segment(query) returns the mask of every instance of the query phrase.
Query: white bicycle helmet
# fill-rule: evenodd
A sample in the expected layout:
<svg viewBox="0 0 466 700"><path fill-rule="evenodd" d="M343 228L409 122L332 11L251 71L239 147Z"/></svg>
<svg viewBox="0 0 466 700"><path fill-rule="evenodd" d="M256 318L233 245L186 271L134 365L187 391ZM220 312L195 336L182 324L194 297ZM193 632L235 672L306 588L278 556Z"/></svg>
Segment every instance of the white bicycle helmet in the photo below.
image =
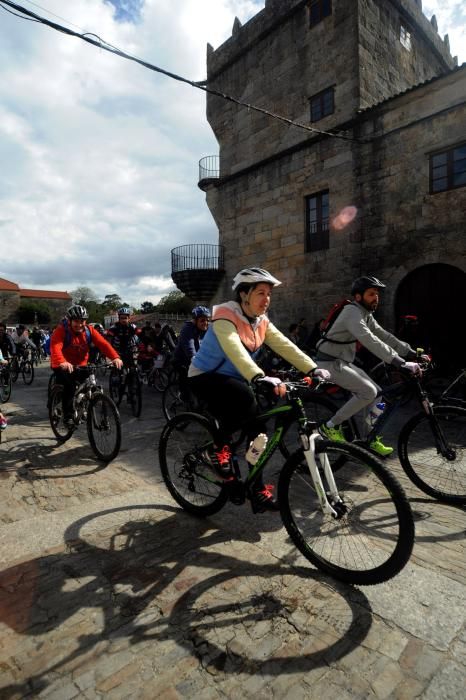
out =
<svg viewBox="0 0 466 700"><path fill-rule="evenodd" d="M255 268L246 268L237 273L233 280L232 289L234 292L241 284L251 285L261 283L266 283L271 285L274 287L279 285L282 283L265 269L253 267Z"/></svg>

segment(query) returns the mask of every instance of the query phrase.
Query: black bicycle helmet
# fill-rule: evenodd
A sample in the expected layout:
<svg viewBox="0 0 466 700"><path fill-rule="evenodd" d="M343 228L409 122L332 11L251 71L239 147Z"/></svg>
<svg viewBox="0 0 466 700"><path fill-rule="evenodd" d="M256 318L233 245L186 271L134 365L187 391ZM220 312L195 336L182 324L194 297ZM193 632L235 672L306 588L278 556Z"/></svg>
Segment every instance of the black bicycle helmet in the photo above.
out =
<svg viewBox="0 0 466 700"><path fill-rule="evenodd" d="M70 320L85 320L88 318L88 314L87 310L84 306L78 305L73 305L67 310L67 315Z"/></svg>
<svg viewBox="0 0 466 700"><path fill-rule="evenodd" d="M353 296L357 294L364 294L365 291L370 288L384 289L387 286L374 276L362 276L353 281L351 289L351 293Z"/></svg>

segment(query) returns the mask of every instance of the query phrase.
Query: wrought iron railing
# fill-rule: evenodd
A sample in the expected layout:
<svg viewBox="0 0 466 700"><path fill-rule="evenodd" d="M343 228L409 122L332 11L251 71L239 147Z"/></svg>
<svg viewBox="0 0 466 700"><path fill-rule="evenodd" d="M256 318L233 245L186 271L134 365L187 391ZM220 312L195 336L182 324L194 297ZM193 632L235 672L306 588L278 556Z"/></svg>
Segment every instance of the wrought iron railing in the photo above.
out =
<svg viewBox="0 0 466 700"><path fill-rule="evenodd" d="M171 253L172 267L172 273L188 270L224 270L224 247L220 245L206 244L192 244L182 246L172 249Z"/></svg>
<svg viewBox="0 0 466 700"><path fill-rule="evenodd" d="M206 179L219 178L220 176L220 159L218 155L216 155L203 157L199 162L199 182Z"/></svg>

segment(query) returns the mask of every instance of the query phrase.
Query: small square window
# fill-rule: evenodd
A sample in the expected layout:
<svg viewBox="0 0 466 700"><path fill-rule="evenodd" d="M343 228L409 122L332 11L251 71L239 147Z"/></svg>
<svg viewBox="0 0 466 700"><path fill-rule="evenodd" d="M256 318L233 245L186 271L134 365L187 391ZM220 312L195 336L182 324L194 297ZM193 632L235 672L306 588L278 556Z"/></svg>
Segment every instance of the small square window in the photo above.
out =
<svg viewBox="0 0 466 700"><path fill-rule="evenodd" d="M404 47L406 49L411 52L411 33L406 26L402 25L400 25L400 42Z"/></svg>
<svg viewBox="0 0 466 700"><path fill-rule="evenodd" d="M310 20L310 25L311 27L317 24L321 21L328 16L332 14L332 0L310 0L309 10Z"/></svg>
<svg viewBox="0 0 466 700"><path fill-rule="evenodd" d="M306 239L305 248L307 252L325 249L329 249L329 191L327 190L309 196L305 198L306 210Z"/></svg>
<svg viewBox="0 0 466 700"><path fill-rule="evenodd" d="M310 121L315 122L333 113L334 111L334 88L331 87L315 95L310 98Z"/></svg>

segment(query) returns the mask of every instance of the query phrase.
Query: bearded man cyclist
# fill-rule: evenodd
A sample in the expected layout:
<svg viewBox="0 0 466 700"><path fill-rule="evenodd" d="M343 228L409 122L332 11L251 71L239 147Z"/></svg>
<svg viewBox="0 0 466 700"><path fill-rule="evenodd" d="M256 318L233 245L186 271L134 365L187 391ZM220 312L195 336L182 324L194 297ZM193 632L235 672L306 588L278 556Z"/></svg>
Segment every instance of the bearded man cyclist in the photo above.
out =
<svg viewBox="0 0 466 700"><path fill-rule="evenodd" d="M417 353L410 346L385 330L374 319L373 314L378 307L380 292L386 285L375 277L370 275L360 277L353 282L351 292L354 300L343 308L326 335L317 344L316 360L320 366L328 370L334 383L351 392L353 396L324 424L318 428L324 437L337 442L345 442L341 424L367 406L369 411L377 404L376 397L380 395L381 389L363 370L354 365L357 342L384 362L408 369L414 373L420 373L420 366L416 362L406 361L416 359ZM383 444L380 435L368 446L381 456L388 456L393 452L393 448Z"/></svg>
<svg viewBox="0 0 466 700"><path fill-rule="evenodd" d="M51 366L55 374L57 383L63 385L63 416L65 424L69 426L73 425L73 398L76 385L82 382L88 375L87 365L89 361L89 354L91 343L97 347L103 355L110 359L118 369L122 369L123 363L118 354L110 344L91 326L87 326L88 314L86 308L80 305L74 305L68 309L65 319L55 328L51 338Z"/></svg>
<svg viewBox="0 0 466 700"><path fill-rule="evenodd" d="M122 307L117 311L118 317L118 322L111 326L107 332L106 336L109 342L112 346L119 354L123 361L124 365L128 368L133 367L135 363L135 357L137 353L139 341L137 327L129 321L131 313L130 307Z"/></svg>
<svg viewBox="0 0 466 700"><path fill-rule="evenodd" d="M213 307L212 321L198 351L191 361L188 373L188 384L193 393L206 403L210 413L218 419L220 428L219 443L210 454L206 454L206 461L218 475L228 478L231 474L231 453L228 447L233 432L247 424L249 442L267 429L258 419L259 409L251 384L263 384L279 395L285 395L285 385L277 378L267 376L254 360L264 343L291 364L304 373L312 373L325 378L330 374L317 368L316 364L270 322L266 313L269 307L273 288L282 283L266 270L259 268L247 268L240 271L234 278L232 287L237 299ZM250 495L253 511L277 510L278 506L273 496L273 486L264 484L260 475L253 485Z"/></svg>

